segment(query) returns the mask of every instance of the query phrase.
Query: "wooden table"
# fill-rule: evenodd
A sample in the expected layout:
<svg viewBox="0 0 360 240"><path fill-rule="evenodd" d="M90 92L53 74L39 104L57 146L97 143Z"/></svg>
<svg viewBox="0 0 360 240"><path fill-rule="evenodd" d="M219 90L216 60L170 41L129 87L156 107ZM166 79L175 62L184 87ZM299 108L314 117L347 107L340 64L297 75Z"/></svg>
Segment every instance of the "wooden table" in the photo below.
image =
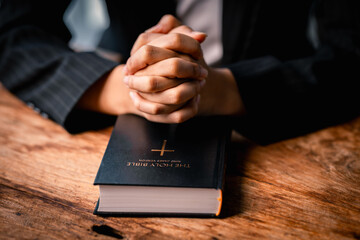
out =
<svg viewBox="0 0 360 240"><path fill-rule="evenodd" d="M234 134L232 156L227 174L223 209L221 218L131 218L99 217L92 214L98 197L98 189L93 182L111 133L111 128L95 132L91 131L71 136L60 126L38 115L0 86L0 239L122 239L302 239L360 239L360 118L345 124L333 127L300 137L261 147Z"/></svg>

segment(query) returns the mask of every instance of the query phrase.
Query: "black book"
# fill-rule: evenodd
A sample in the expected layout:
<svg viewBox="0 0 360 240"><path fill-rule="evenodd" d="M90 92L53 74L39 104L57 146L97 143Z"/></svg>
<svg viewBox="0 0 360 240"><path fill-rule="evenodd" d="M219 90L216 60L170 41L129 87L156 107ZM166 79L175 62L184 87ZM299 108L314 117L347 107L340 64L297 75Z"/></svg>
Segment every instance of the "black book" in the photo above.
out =
<svg viewBox="0 0 360 240"><path fill-rule="evenodd" d="M227 147L230 137L230 128L224 119L219 117L195 118L180 124L167 124L155 123L134 115L120 115L118 117L98 171L94 184L99 186L100 196L94 213L101 215L106 214L175 215L197 215L216 216L220 213L222 202L222 189L224 182L225 162Z"/></svg>

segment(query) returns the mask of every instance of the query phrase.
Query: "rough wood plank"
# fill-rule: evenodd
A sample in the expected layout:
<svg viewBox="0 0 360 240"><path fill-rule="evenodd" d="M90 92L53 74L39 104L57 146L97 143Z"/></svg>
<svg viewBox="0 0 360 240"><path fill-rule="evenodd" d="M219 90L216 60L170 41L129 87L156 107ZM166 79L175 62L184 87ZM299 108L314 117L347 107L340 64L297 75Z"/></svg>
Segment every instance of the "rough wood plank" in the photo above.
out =
<svg viewBox="0 0 360 240"><path fill-rule="evenodd" d="M115 239L237 239L241 238L252 239L262 238L271 239L360 239L360 118L344 124L319 131L315 133L266 146L258 146L235 135L233 141L234 149L227 173L223 210L221 218L214 219L190 218L103 218L92 214L98 195L98 189L92 184L110 135L111 128L100 131L91 131L76 135L71 135L54 123L39 116L0 86L0 239L18 238L35 239Z"/></svg>

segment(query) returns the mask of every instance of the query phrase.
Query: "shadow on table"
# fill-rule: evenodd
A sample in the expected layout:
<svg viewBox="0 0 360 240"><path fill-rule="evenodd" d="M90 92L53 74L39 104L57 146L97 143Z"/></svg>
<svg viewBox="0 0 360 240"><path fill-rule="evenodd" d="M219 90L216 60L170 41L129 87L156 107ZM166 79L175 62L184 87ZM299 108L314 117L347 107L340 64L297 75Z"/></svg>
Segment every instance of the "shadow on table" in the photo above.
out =
<svg viewBox="0 0 360 240"><path fill-rule="evenodd" d="M245 172L247 161L248 160L247 155L256 145L256 144L250 141L235 133L233 133L232 139L230 147L230 153L228 157L227 163L226 172L225 184L223 192L223 204L221 213L219 217L224 218L230 217L242 213L244 210L244 194L242 186L243 186L243 179Z"/></svg>

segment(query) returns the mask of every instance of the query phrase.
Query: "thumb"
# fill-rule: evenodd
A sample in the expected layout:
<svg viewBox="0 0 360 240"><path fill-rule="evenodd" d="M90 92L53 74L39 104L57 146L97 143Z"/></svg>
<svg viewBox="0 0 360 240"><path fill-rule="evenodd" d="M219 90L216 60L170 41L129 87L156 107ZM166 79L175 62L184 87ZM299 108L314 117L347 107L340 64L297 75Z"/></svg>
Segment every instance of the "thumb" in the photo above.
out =
<svg viewBox="0 0 360 240"><path fill-rule="evenodd" d="M207 34L202 32L194 31L189 27L185 25L181 25L181 26L175 28L170 31L169 33L179 33L190 36L191 37L196 40L200 43L201 43L206 39L207 35Z"/></svg>
<svg viewBox="0 0 360 240"><path fill-rule="evenodd" d="M152 33L162 33L166 34L170 32L173 29L181 25L181 22L176 18L172 15L168 14L166 15L164 15L156 25L152 27L145 31L145 32Z"/></svg>

